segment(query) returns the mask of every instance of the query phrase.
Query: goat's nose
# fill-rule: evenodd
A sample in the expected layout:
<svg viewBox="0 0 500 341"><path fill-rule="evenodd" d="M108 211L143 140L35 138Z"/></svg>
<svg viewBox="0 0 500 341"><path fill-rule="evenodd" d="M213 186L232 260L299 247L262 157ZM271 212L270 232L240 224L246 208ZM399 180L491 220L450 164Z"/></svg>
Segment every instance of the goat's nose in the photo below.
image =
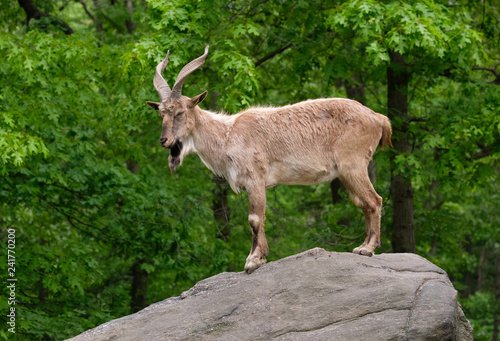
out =
<svg viewBox="0 0 500 341"><path fill-rule="evenodd" d="M163 145L167 140L167 138L163 138L163 137L159 139L160 143Z"/></svg>

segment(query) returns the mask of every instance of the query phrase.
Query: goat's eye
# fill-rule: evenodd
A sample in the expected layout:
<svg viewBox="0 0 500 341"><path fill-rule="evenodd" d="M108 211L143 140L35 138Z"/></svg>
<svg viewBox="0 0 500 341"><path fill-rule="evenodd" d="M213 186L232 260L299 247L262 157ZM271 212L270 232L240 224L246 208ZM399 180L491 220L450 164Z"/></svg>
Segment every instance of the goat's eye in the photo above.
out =
<svg viewBox="0 0 500 341"><path fill-rule="evenodd" d="M181 111L182 112L179 112L175 114L175 118L179 118L180 117L185 113Z"/></svg>

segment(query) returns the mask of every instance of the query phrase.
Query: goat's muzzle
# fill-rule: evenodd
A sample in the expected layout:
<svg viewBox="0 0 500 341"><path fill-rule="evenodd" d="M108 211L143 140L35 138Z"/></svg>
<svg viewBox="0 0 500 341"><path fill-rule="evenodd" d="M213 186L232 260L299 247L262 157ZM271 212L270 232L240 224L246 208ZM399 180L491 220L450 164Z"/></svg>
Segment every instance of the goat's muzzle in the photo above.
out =
<svg viewBox="0 0 500 341"><path fill-rule="evenodd" d="M170 139L162 137L162 138L159 139L159 141L163 148L168 149L170 149L174 147L174 145L178 142L174 139Z"/></svg>
<svg viewBox="0 0 500 341"><path fill-rule="evenodd" d="M178 158L181 152L182 148L182 144L183 143L178 140L173 140L169 143L168 139L166 138L160 138L160 142L162 146L166 149L170 149L170 155L174 158Z"/></svg>

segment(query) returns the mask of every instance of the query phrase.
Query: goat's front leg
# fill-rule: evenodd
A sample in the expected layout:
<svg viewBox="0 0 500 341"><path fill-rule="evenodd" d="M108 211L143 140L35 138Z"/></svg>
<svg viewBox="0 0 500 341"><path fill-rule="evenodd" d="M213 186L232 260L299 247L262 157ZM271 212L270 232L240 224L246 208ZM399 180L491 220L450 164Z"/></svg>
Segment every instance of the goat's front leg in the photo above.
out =
<svg viewBox="0 0 500 341"><path fill-rule="evenodd" d="M249 214L248 218L250 226L252 230L252 247L249 255L247 258L245 266L245 271L250 274L266 262L266 257L268 256L269 250L264 230L265 220L266 196L266 191L265 187L259 187L259 188L248 189L249 209Z"/></svg>

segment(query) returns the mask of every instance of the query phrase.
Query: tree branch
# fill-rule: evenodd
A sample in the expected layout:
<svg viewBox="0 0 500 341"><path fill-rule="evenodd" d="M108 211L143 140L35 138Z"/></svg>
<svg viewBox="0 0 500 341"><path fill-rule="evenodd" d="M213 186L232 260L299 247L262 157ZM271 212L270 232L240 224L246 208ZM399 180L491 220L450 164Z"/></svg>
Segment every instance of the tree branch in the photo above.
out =
<svg viewBox="0 0 500 341"><path fill-rule="evenodd" d="M294 44L290 43L277 49L276 50L269 53L255 62L255 67L257 67L266 61L283 52L289 48Z"/></svg>
<svg viewBox="0 0 500 341"><path fill-rule="evenodd" d="M88 16L93 20L91 21L95 21L95 17L90 13L84 1L83 0L79 0L79 3L83 6L84 10Z"/></svg>
<svg viewBox="0 0 500 341"><path fill-rule="evenodd" d="M492 68L483 67L479 67L477 66L470 68L473 70L480 70L492 72L495 77L495 80L490 83L500 85L500 75L496 70L500 65L500 63L496 63Z"/></svg>
<svg viewBox="0 0 500 341"><path fill-rule="evenodd" d="M66 0L66 1L60 8L59 6L59 11L61 11L69 4L71 0Z"/></svg>
<svg viewBox="0 0 500 341"><path fill-rule="evenodd" d="M242 13L242 12L252 4L254 0L250 0L236 15L232 17L228 23L222 28L212 35L216 35L223 31L237 19Z"/></svg>
<svg viewBox="0 0 500 341"><path fill-rule="evenodd" d="M50 18L50 23L54 25L54 24L59 25L62 27L63 32L67 35L74 33L74 31L67 23L60 19L51 15L45 13L39 10L31 0L18 0L19 5L25 12L27 16L26 25L28 26L31 19L37 20L43 18ZM42 28L44 26L39 24Z"/></svg>
<svg viewBox="0 0 500 341"><path fill-rule="evenodd" d="M94 238L106 241L107 240L86 230L81 228L73 222L75 221L81 225L97 230L102 235L108 238L107 242L108 240L121 240L123 244L131 244L142 247L148 247L147 245L130 240L119 236L113 235L108 234L105 230L96 226L85 222L65 212L56 205L46 200L44 201L50 206L57 212L64 216L67 220L70 225L83 233L88 235Z"/></svg>
<svg viewBox="0 0 500 341"><path fill-rule="evenodd" d="M493 148L488 146L485 146L484 144L477 142L476 141L477 146L482 150L473 155L473 159L475 159L475 160L489 156L493 152Z"/></svg>
<svg viewBox="0 0 500 341"><path fill-rule="evenodd" d="M272 0L265 0L255 5L248 10L247 15L249 14L258 7L262 5L263 4L267 3L268 2Z"/></svg>
<svg viewBox="0 0 500 341"><path fill-rule="evenodd" d="M124 30L115 22L109 17L103 13L101 11L101 16L108 21L117 29L119 33L123 34L124 32Z"/></svg>
<svg viewBox="0 0 500 341"><path fill-rule="evenodd" d="M427 122L428 118L426 117L413 117L408 119L408 123L415 122Z"/></svg>
<svg viewBox="0 0 500 341"><path fill-rule="evenodd" d="M125 33L123 28L117 23L112 19L105 14L100 6L100 5L98 0L93 0L94 4L96 8L98 20L96 23L97 25L97 31L100 32L102 31L102 21L99 19L103 18L109 22L112 26L116 28L119 33L121 34ZM116 3L112 2L110 2L114 5Z"/></svg>

